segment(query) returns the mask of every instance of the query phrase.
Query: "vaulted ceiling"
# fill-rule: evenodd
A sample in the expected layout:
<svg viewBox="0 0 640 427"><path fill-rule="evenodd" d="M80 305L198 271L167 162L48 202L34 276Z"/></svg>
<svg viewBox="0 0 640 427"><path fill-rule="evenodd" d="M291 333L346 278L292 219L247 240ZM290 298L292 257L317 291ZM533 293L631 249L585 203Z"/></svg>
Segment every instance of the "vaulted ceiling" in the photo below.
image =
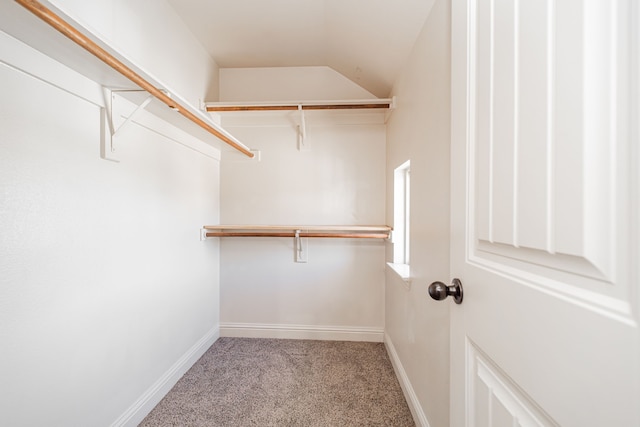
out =
<svg viewBox="0 0 640 427"><path fill-rule="evenodd" d="M433 0L168 0L221 68L302 66L328 66L350 79L378 97L387 97L411 50L433 4Z"/></svg>

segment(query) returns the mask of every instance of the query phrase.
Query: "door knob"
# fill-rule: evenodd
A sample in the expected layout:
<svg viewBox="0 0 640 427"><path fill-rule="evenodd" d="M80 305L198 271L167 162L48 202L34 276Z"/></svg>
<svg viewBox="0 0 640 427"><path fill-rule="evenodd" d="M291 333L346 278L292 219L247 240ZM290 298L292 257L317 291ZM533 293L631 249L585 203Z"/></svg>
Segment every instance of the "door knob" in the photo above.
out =
<svg viewBox="0 0 640 427"><path fill-rule="evenodd" d="M463 297L463 289L462 284L460 280L455 277L452 281L450 286L448 286L443 283L438 281L434 282L429 286L428 290L429 294L433 299L438 301L446 299L449 296L453 296L454 302L457 304L461 304Z"/></svg>

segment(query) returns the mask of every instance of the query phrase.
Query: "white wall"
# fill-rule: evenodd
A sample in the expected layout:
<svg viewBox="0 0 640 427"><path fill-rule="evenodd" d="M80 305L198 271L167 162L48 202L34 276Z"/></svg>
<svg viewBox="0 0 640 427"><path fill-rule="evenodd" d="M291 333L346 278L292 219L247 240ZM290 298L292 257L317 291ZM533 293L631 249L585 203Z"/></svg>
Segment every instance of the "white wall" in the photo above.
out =
<svg viewBox="0 0 640 427"><path fill-rule="evenodd" d="M242 117L223 118L223 125L250 147L261 151L261 162L246 160L224 153L221 172L221 224L322 225L384 225L384 206L385 130L382 113L360 117L307 115L309 151L297 150L297 114L255 115L242 113ZM341 239L308 239L308 263L294 263L293 238L221 238L221 329L223 334L232 335L381 340L384 321L384 242ZM255 94L271 91L269 98L280 94L286 99L320 99L326 95L324 79L316 80L317 72L306 68L292 68L243 70L238 77L233 70L221 70L221 93L224 100L252 100ZM362 96L362 89L355 86L346 91L331 93L334 98L348 98L355 93ZM305 91L296 95L286 81L306 80ZM245 85L236 85L239 78L244 79ZM327 68L325 73L336 73ZM338 124L345 121L353 124Z"/></svg>
<svg viewBox="0 0 640 427"><path fill-rule="evenodd" d="M308 100L368 99L373 99L375 96L342 75L326 66L309 66L305 67L248 68L220 68L220 99L227 102L238 101L268 101L281 100L285 101Z"/></svg>
<svg viewBox="0 0 640 427"><path fill-rule="evenodd" d="M450 6L448 0L437 0L402 75L395 84L393 94L397 96L397 108L388 123L387 138L387 219L393 225L393 170L407 160L411 160L411 283L408 287L391 271L387 271L386 294L386 341L395 351L399 363L406 374L406 386L410 387L418 420L434 427L449 425L449 311L451 300L436 302L428 296L427 288L432 281L449 282L449 189L450 57ZM390 250L387 259L392 260Z"/></svg>
<svg viewBox="0 0 640 427"><path fill-rule="evenodd" d="M219 246L215 240L200 242L198 235L201 225L219 221L219 151L205 147L205 155L133 123L121 137L118 150L120 164L100 159L100 113L96 105L4 65L0 65L0 339L0 425L23 426L45 425L58 426L135 425L190 364L214 341L218 334L219 312ZM186 73L179 81L191 84L188 93L202 92L210 83ZM130 43L147 43L153 32L131 34ZM171 65L160 46L155 46L157 64ZM82 87L82 76L61 69ZM30 56L33 50L23 45L18 48ZM185 70L173 68L176 75Z"/></svg>
<svg viewBox="0 0 640 427"><path fill-rule="evenodd" d="M164 83L169 91L178 94L193 105L198 106L200 101L215 101L218 97L218 67L214 61L169 4L162 0L91 0L49 0L53 5L98 36L157 80Z"/></svg>

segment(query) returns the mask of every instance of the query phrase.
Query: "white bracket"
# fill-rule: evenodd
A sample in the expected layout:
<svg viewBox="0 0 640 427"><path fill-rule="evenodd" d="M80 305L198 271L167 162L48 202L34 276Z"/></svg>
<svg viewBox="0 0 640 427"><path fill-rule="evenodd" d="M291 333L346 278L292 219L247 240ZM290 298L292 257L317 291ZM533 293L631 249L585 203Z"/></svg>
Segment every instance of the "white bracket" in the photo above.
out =
<svg viewBox="0 0 640 427"><path fill-rule="evenodd" d="M153 99L152 94L147 97L131 112L127 115L122 111L122 107L116 96L121 96L118 92L132 92L134 91L113 91L105 88L105 101L106 107L101 108L101 157L106 160L118 162L119 160L116 154L116 140L123 134L123 130L132 122L136 115L146 107ZM123 119L125 119L118 125L115 125ZM141 90L135 92L145 92Z"/></svg>
<svg viewBox="0 0 640 427"><path fill-rule="evenodd" d="M100 127L101 131L100 150L100 155L102 159L115 162L119 162L119 158L116 156L112 138L111 124L110 109L106 107L100 107Z"/></svg>
<svg viewBox="0 0 640 427"><path fill-rule="evenodd" d="M298 110L300 113L300 124L298 127L298 147L299 151L308 151L309 147L307 137L306 122L305 113L302 107L302 105L298 105Z"/></svg>
<svg viewBox="0 0 640 427"><path fill-rule="evenodd" d="M300 234L300 230L295 230L294 243L295 258L295 262L300 263L306 263L308 258L307 243L307 239L301 238Z"/></svg>
<svg viewBox="0 0 640 427"><path fill-rule="evenodd" d="M114 131L111 138L116 138L117 136L122 134L122 130L127 127L127 126L139 112L143 109L150 103L154 96L149 95L142 103L138 105L136 109L128 116L126 118L124 122L116 129ZM112 118L114 117L112 111Z"/></svg>

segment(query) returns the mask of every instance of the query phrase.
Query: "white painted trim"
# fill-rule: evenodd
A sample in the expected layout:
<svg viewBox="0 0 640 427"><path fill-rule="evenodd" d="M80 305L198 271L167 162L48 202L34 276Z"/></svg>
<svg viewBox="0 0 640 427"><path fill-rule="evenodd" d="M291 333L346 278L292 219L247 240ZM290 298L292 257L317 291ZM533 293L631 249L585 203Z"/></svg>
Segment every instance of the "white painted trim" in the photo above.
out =
<svg viewBox="0 0 640 427"><path fill-rule="evenodd" d="M392 341L389 335L385 332L384 337L384 343L388 353L395 372L416 425L420 427L430 427L427 417L422 408L415 392L412 386L408 376L396 351Z"/></svg>
<svg viewBox="0 0 640 427"><path fill-rule="evenodd" d="M383 342L384 334L383 328L369 327L330 326L324 325L294 325L272 324L240 323L221 323L220 328L221 337L267 338L294 339L328 340L339 341L352 341Z"/></svg>
<svg viewBox="0 0 640 427"><path fill-rule="evenodd" d="M111 427L135 427L141 422L172 388L177 382L198 360L206 351L220 336L220 331L218 327L214 327L197 342L168 370L148 389L116 420L111 425Z"/></svg>
<svg viewBox="0 0 640 427"><path fill-rule="evenodd" d="M278 111L254 112L250 111L248 112L211 112L210 115L220 121L221 125L226 129L249 128L259 127L272 128L293 128L300 119L300 113L297 111ZM374 125L384 125L385 111L364 111L360 110L348 111L341 110L337 111L331 110L305 110L305 118L307 130L317 128L331 126Z"/></svg>
<svg viewBox="0 0 640 427"><path fill-rule="evenodd" d="M390 270L394 272L405 284L410 285L411 283L410 265L408 264L397 263L387 262L386 264Z"/></svg>
<svg viewBox="0 0 640 427"><path fill-rule="evenodd" d="M105 107L104 94L100 85L86 77L4 32L0 31L0 63L62 90L100 107ZM34 104L40 101L34 98Z"/></svg>

